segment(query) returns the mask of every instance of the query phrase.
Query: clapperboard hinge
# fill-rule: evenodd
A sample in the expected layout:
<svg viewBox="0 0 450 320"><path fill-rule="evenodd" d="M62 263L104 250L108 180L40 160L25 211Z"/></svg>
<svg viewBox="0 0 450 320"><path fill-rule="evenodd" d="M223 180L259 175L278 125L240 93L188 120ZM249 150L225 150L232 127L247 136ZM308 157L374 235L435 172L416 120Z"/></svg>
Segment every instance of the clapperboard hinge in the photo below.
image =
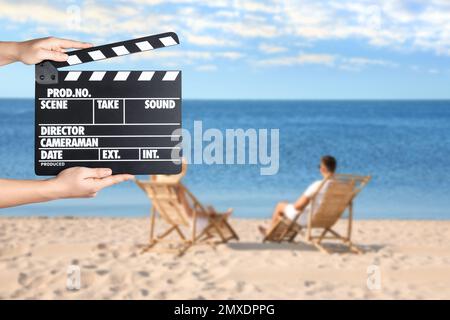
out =
<svg viewBox="0 0 450 320"><path fill-rule="evenodd" d="M58 72L55 66L49 61L45 61L40 63L35 66L35 79L37 83L42 84L54 84L58 83Z"/></svg>

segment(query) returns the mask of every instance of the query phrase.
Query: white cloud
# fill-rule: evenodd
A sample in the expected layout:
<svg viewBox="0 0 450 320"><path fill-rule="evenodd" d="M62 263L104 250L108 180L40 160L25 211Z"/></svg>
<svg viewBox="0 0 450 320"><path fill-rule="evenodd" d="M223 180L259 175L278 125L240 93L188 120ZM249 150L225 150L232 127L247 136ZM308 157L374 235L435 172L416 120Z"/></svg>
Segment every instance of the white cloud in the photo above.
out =
<svg viewBox="0 0 450 320"><path fill-rule="evenodd" d="M190 62L198 60L199 61L208 61L214 59L214 53L207 51L180 50L173 50L169 51L161 50L157 50L155 51L150 51L136 55L132 55L131 57L136 60L143 59L149 59L153 60L158 59L163 59L167 60L174 59L185 62Z"/></svg>
<svg viewBox="0 0 450 320"><path fill-rule="evenodd" d="M219 17L220 18L229 18L227 19L236 18L240 16L239 12L235 10L232 11L228 10L220 10L216 12L215 11L215 16Z"/></svg>
<svg viewBox="0 0 450 320"><path fill-rule="evenodd" d="M201 65L197 67L196 68L197 71L208 72L212 72L217 70L218 69L217 66L212 64L207 64L209 65Z"/></svg>
<svg viewBox="0 0 450 320"><path fill-rule="evenodd" d="M286 47L274 45L267 43L263 43L259 45L259 50L264 53L270 54L274 54L284 52L288 50Z"/></svg>
<svg viewBox="0 0 450 320"><path fill-rule="evenodd" d="M243 53L234 51L228 51L224 52L220 52L215 54L219 57L222 57L231 60L236 60L241 58L245 55Z"/></svg>
<svg viewBox="0 0 450 320"><path fill-rule="evenodd" d="M243 11L254 12L264 12L262 13L272 14L277 12L280 10L278 5L274 2L270 1L266 3L259 1L239 0L235 0L232 2L234 7Z"/></svg>
<svg viewBox="0 0 450 320"><path fill-rule="evenodd" d="M339 39L364 39L370 44L376 46L385 46L400 49L408 49L412 48L422 50L433 51L438 54L450 54L450 1L432 0L425 2L415 2L400 0L367 0L339 1L325 0L321 1L307 0L286 0L283 7L286 20L286 29L288 33L294 34L299 37L316 41Z"/></svg>
<svg viewBox="0 0 450 320"><path fill-rule="evenodd" d="M0 1L0 19L7 19L14 22L18 23L35 22L46 24L57 24L64 25L66 22L66 12L63 10L51 7L51 6L39 4L32 2L16 2Z"/></svg>
<svg viewBox="0 0 450 320"><path fill-rule="evenodd" d="M75 4L71 4L61 7L56 6L44 1L38 4L33 1L9 2L0 0L0 20L4 19L18 23L36 23L41 28L47 27L61 34L80 32L90 36L99 36L114 37L115 34L125 33L135 35L147 35L150 30L154 33L177 29L175 23L176 19L171 15L167 14L162 14L150 16L133 9L121 10L122 5L114 6L102 5L90 0L85 1L79 6Z"/></svg>
<svg viewBox="0 0 450 320"><path fill-rule="evenodd" d="M60 2L23 0L17 2L0 0L0 21L5 28L9 25L17 25L27 29L19 35L44 36L50 31L56 36L75 36L90 41L113 41L173 30L179 33L184 54L171 50L160 54L166 58L208 65L203 62L218 59L237 60L247 56L246 61L258 61L256 65L291 65L314 64L337 67L348 70L360 70L370 67L394 67L395 63L375 58L345 58L329 49L326 54L301 53L297 55L287 54L300 49L313 51L314 46L325 41L350 40L379 48L384 47L388 50L420 51L431 52L438 55L450 55L450 1L444 0L414 1L413 5L408 0L355 0L351 1L317 0L214 0L134 0L98 1ZM68 9L72 4L80 9L80 24L68 23L76 16ZM159 57L157 52L150 54L151 58Z"/></svg>
<svg viewBox="0 0 450 320"><path fill-rule="evenodd" d="M186 17L185 22L186 26L193 32L220 32L224 34L233 35L245 38L272 38L280 34L277 27L269 23L242 18L243 19L227 20L219 20L215 18L196 16Z"/></svg>
<svg viewBox="0 0 450 320"><path fill-rule="evenodd" d="M204 64L204 62L216 61L218 59L233 60L237 60L245 56L238 52L229 51L225 51L185 50L178 50L180 49L168 51L164 50L147 51L136 55L130 55L131 59L136 60L146 59L155 60L166 60L177 61L188 64L199 63Z"/></svg>
<svg viewBox="0 0 450 320"><path fill-rule="evenodd" d="M236 42L234 41L223 39L219 37L215 37L206 35L204 35L186 34L186 37L187 41L196 45L203 46L236 46Z"/></svg>
<svg viewBox="0 0 450 320"><path fill-rule="evenodd" d="M336 59L336 55L326 54L313 54L301 53L295 56L275 57L277 58L263 59L258 61L257 64L263 66L290 66L308 64L316 64L329 66L333 65Z"/></svg>
<svg viewBox="0 0 450 320"><path fill-rule="evenodd" d="M448 70L444 70L436 68L431 68L423 67L416 65L412 65L408 68L412 71L418 73L434 75L441 74L448 74L450 73L450 69Z"/></svg>
<svg viewBox="0 0 450 320"><path fill-rule="evenodd" d="M267 59L262 59L257 62L258 65L267 67L278 66L289 66L313 64L322 65L329 67L337 67L340 69L350 71L360 71L368 67L375 66L390 68L398 67L398 64L390 61L378 59L371 59L363 57L346 57L334 54L320 53L306 53L302 52L294 56L286 56Z"/></svg>
<svg viewBox="0 0 450 320"><path fill-rule="evenodd" d="M0 0L0 18L18 23L35 22L41 28L55 29L61 32L81 32L87 35L101 37L123 33L139 35L164 31L169 29L181 31L190 42L200 45L228 46L247 38L258 38L273 39L277 36L310 41L349 39L361 39L374 46L383 46L396 49L411 49L431 51L439 55L450 55L450 1L444 0L414 1L400 0L356 0L350 1L318 0L273 0L259 1L237 0L118 0L114 2L97 2L90 0L82 2L68 2L63 5L48 1L13 1ZM77 28L67 26L72 17L68 11L69 6L78 6L81 11L81 22ZM237 37L230 40L222 40L224 35Z"/></svg>
<svg viewBox="0 0 450 320"><path fill-rule="evenodd" d="M344 58L340 58L340 68L345 70L356 71L360 71L365 68L371 66L378 66L392 68L398 67L398 64L395 63L390 61L378 59L372 59L361 57L352 57L348 58L342 57Z"/></svg>

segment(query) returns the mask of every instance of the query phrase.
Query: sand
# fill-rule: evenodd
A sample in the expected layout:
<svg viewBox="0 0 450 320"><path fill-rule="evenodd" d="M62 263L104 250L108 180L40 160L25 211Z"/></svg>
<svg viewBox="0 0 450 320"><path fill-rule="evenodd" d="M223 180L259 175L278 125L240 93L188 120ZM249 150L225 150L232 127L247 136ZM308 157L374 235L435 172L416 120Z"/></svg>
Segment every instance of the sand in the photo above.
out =
<svg viewBox="0 0 450 320"><path fill-rule="evenodd" d="M345 252L343 246L333 246L338 253L327 255L306 244L263 244L256 227L263 220L232 219L231 223L241 237L241 241L219 246L214 249L206 244L192 248L184 256L177 258L171 253L152 252L141 254L140 246L147 242L149 222L147 218L0 218L0 298L29 299L376 299L450 299L450 221L356 221L354 227L354 241L367 252L361 256ZM81 288L77 290L67 290L68 268L72 265L79 267Z"/></svg>

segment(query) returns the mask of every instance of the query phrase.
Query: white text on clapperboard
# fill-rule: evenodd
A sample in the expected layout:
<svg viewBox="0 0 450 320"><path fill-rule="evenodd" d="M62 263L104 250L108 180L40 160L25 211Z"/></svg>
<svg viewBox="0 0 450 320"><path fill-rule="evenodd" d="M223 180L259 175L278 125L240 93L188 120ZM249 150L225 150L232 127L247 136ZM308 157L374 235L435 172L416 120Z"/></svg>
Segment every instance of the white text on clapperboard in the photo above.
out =
<svg viewBox="0 0 450 320"><path fill-rule="evenodd" d="M158 148L145 148L137 146L134 148L139 152L134 156L127 155L127 159L122 159L122 154L124 149L134 149L133 147L125 148L101 147L100 140L103 136L86 136L86 126L106 125L109 124L133 125L126 121L125 111L127 98L92 98L92 96L87 88L78 88L74 89L66 88L47 88L47 98L40 100L40 108L43 110L68 110L70 107L70 101L74 99L85 99L92 102L92 123L80 124L57 124L53 123L48 125L41 124L39 134L40 157L42 162L58 160L63 161L72 161L64 156L64 150L68 150L97 149L97 153L94 158L87 160L92 161L115 161L120 160L137 161L159 159ZM141 98L145 110L166 109L174 109L176 106L176 99L163 99ZM121 111L120 123L96 122L95 115L98 110ZM75 158L73 161L81 161Z"/></svg>

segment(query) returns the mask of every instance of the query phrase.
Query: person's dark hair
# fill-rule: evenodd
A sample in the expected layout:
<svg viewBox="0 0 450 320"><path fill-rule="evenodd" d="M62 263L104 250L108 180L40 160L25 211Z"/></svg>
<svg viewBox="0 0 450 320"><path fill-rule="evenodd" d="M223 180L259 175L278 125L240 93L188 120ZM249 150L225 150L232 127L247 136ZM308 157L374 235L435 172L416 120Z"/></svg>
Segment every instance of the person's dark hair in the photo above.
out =
<svg viewBox="0 0 450 320"><path fill-rule="evenodd" d="M326 167L329 172L334 173L336 169L337 163L336 159L332 156L328 155L326 155L321 158L321 163Z"/></svg>

